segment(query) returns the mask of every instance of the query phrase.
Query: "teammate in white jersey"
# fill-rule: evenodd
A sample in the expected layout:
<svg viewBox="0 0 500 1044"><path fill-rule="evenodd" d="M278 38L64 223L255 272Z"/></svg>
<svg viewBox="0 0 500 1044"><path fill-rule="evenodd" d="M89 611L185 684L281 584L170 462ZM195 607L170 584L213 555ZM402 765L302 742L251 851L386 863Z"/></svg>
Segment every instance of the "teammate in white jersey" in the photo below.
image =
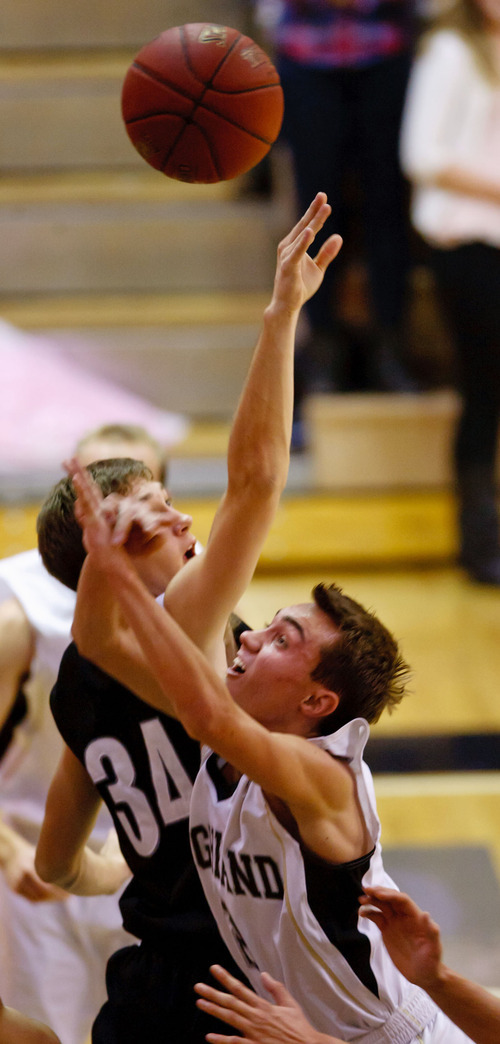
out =
<svg viewBox="0 0 500 1044"><path fill-rule="evenodd" d="M142 697L169 714L177 715L190 735L208 747L194 787L191 806L192 849L205 892L227 947L257 992L262 991L261 971L267 970L286 985L318 1031L365 1044L460 1043L469 1039L444 1016L422 990L408 983L389 960L378 928L369 920L358 921L358 899L366 887L393 886L383 869L372 780L362 755L372 721L403 698L406 667L394 639L377 618L333 585L314 588L314 602L280 610L269 627L241 635L241 648L223 682L175 621L154 602L139 578L132 560L115 542L99 496L86 474L75 464L74 482L79 492L79 516L90 561L111 588L136 635L153 676L137 671L134 680Z"/></svg>
<svg viewBox="0 0 500 1044"><path fill-rule="evenodd" d="M63 746L50 711L49 698L63 652L69 643L76 594L46 572L36 548L0 560L0 725L3 729L3 756L0 763L0 991L5 1004L51 1026L66 1044L82 1044L87 1039L91 1023L105 996L104 971L108 956L131 939L123 930L116 896L80 899L44 883L34 869L34 856L50 782ZM109 424L84 435L75 449L83 464L105 457L126 456L145 458L156 479L164 479L165 459L161 446L143 429L135 425ZM101 815L92 839L95 846L103 845L112 825L108 812Z"/></svg>

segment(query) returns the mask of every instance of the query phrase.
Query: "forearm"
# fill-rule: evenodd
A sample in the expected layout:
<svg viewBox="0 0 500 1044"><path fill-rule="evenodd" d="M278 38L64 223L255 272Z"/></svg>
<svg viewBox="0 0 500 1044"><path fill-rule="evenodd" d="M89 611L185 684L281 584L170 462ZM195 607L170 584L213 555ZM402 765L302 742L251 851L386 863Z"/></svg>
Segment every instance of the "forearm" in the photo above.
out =
<svg viewBox="0 0 500 1044"><path fill-rule="evenodd" d="M293 363L295 336L299 310L291 310L283 302L273 300L264 313L261 332L235 416L228 447L228 490L248 489L249 483L256 491L256 495L280 495L287 478L293 403Z"/></svg>
<svg viewBox="0 0 500 1044"><path fill-rule="evenodd" d="M168 612L161 608L142 583L126 554L121 548L109 548L101 560L109 582L114 590L124 615L135 633L150 668L158 683L158 689L144 694L144 699L159 709L180 719L189 734L202 742L211 743L213 732L213 718L217 715L223 716L232 701L223 684L205 657L187 636Z"/></svg>
<svg viewBox="0 0 500 1044"><path fill-rule="evenodd" d="M500 1000L479 985L464 978L443 965L435 984L424 987L429 995L444 1013L477 1044L497 1044L500 1039Z"/></svg>
<svg viewBox="0 0 500 1044"><path fill-rule="evenodd" d="M472 171L451 166L437 175L435 179L436 185L441 188L500 206L500 179L496 181Z"/></svg>
<svg viewBox="0 0 500 1044"><path fill-rule="evenodd" d="M154 682L134 633L126 624L117 599L112 588L106 581L106 573L94 567L93 559L87 557L83 567L78 589L77 602L73 624L72 633L80 654L88 659L138 695L142 697L154 687Z"/></svg>
<svg viewBox="0 0 500 1044"><path fill-rule="evenodd" d="M58 872L47 870L43 865L39 866L38 858L36 864L40 877L76 895L87 896L105 894L113 894L118 891L131 874L123 859L108 859L93 851L88 846L83 849L77 862ZM40 873L45 868L45 873Z"/></svg>
<svg viewBox="0 0 500 1044"><path fill-rule="evenodd" d="M118 606L112 590L107 584L105 576L95 567L92 559L87 556L82 568L78 585L76 604L72 628L72 634L81 654L94 662L104 670L109 669L109 648L118 626Z"/></svg>

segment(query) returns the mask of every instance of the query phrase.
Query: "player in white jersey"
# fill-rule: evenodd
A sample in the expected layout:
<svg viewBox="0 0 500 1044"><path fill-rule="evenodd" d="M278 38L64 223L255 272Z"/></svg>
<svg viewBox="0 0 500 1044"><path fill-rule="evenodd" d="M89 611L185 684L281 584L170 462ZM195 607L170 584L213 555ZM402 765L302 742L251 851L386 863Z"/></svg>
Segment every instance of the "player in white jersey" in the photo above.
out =
<svg viewBox="0 0 500 1044"><path fill-rule="evenodd" d="M34 869L34 855L43 817L47 792L63 745L50 710L49 699L63 653L69 642L76 594L47 573L35 548L0 560L0 726L4 725L5 749L0 764L0 990L4 1004L52 1026L65 1044L84 1044L93 1020L105 997L104 969L110 955L131 940L123 930L117 896L76 897L44 883ZM141 427L111 424L84 435L76 448L83 463L105 456L142 454L158 478L163 476L165 464L162 448ZM97 848L106 840L113 822L105 810L96 823L92 843ZM22 706L16 722L12 710Z"/></svg>
<svg viewBox="0 0 500 1044"><path fill-rule="evenodd" d="M90 559L112 589L137 637L153 676L134 677L143 698L180 719L189 734L209 747L193 791L191 817L193 853L208 900L227 946L257 991L262 990L260 971L268 970L286 984L318 1031L369 1044L449 1044L469 1039L440 1012L424 992L409 984L387 958L378 929L368 921L358 922L358 899L366 885L393 885L383 869L371 776L362 758L370 722L402 700L406 668L394 639L376 617L334 586L317 585L313 602L279 611L268 628L241 634L241 647L223 684L208 662L171 617L152 600L126 551L115 544L96 489L78 466L73 479L79 493L79 514Z"/></svg>

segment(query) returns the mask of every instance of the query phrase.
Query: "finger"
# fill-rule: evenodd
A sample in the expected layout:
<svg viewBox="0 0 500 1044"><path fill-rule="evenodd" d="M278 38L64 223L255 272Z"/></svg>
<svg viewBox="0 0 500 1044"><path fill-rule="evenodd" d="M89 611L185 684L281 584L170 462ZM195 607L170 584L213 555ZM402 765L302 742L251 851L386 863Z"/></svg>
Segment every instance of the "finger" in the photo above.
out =
<svg viewBox="0 0 500 1044"><path fill-rule="evenodd" d="M361 908L359 912L361 917L368 919L377 925L377 926L381 931L387 926L388 922L386 917L382 911L372 906L366 906L368 907Z"/></svg>
<svg viewBox="0 0 500 1044"><path fill-rule="evenodd" d="M366 886L365 891L366 895L374 897L383 901L393 901L398 902L403 900L412 902L406 893L398 891L397 889L393 889L382 886Z"/></svg>
<svg viewBox="0 0 500 1044"><path fill-rule="evenodd" d="M323 192L318 192L314 199L306 211L289 233L282 241L282 245L286 245L293 241L309 225L311 221L314 221L318 211L327 201L327 195Z"/></svg>
<svg viewBox="0 0 500 1044"><path fill-rule="evenodd" d="M31 877L26 877L21 881L16 890L22 896L32 902L41 902L49 900L53 898L52 894L49 887L40 881L36 881Z"/></svg>
<svg viewBox="0 0 500 1044"><path fill-rule="evenodd" d="M206 1035L205 1040L211 1044L259 1044L255 1040L255 1038L249 1039L251 1038L232 1035L223 1035L212 1033Z"/></svg>
<svg viewBox="0 0 500 1044"><path fill-rule="evenodd" d="M136 505L133 506L123 501L118 507L113 529L111 541L113 545L121 545L125 544L130 535L131 529L135 520L135 509Z"/></svg>
<svg viewBox="0 0 500 1044"><path fill-rule="evenodd" d="M80 508L82 503L88 511L98 511L103 498L100 489L92 479L88 471L82 468L78 461L74 460L75 469L72 473L72 480L77 496L80 501ZM72 466L73 460L70 464Z"/></svg>
<svg viewBox="0 0 500 1044"><path fill-rule="evenodd" d="M225 969L221 966L217 965L210 966L210 972L215 979L223 985L226 990L230 992L233 996L240 998L249 1004L255 1003L258 999L254 991L245 986L241 981L232 975Z"/></svg>
<svg viewBox="0 0 500 1044"><path fill-rule="evenodd" d="M75 486L75 489L78 484L83 490L87 490L90 496L94 485L93 484L89 472L85 469L82 466L77 458L74 457L64 461L64 466L72 480L72 481Z"/></svg>
<svg viewBox="0 0 500 1044"><path fill-rule="evenodd" d="M80 470L81 465L76 457L71 457L63 461L63 466L67 473L71 477Z"/></svg>
<svg viewBox="0 0 500 1044"><path fill-rule="evenodd" d="M205 1003L218 1006L235 1012L241 1010L243 1002L229 993L220 991L215 988L203 983L199 983L194 986L195 991Z"/></svg>
<svg viewBox="0 0 500 1044"><path fill-rule="evenodd" d="M203 998L196 999L196 1006L206 1014L211 1016L226 1024L231 1026L236 1029L244 1031L248 1024L246 1019L237 1012L215 1003L213 1003Z"/></svg>
<svg viewBox="0 0 500 1044"><path fill-rule="evenodd" d="M298 265L301 260L314 240L314 232L310 225L307 225L289 246L286 257L282 258L283 271L286 264Z"/></svg>
<svg viewBox="0 0 500 1044"><path fill-rule="evenodd" d="M321 247L318 253L314 259L315 263L320 270L324 272L328 266L338 255L343 244L342 238L337 234L333 234Z"/></svg>
<svg viewBox="0 0 500 1044"><path fill-rule="evenodd" d="M371 897L380 908L395 915L417 915L421 913L420 909L407 894L396 890L381 887L373 888L369 887L365 889L367 896Z"/></svg>
<svg viewBox="0 0 500 1044"><path fill-rule="evenodd" d="M270 973L264 972L261 975L261 981L265 988L271 995L275 1004L282 1006L295 1006L295 1001L284 985L280 982L271 977Z"/></svg>
<svg viewBox="0 0 500 1044"><path fill-rule="evenodd" d="M331 205L325 202L320 206L310 218L307 224L313 231L315 235L322 228L326 221L331 215Z"/></svg>

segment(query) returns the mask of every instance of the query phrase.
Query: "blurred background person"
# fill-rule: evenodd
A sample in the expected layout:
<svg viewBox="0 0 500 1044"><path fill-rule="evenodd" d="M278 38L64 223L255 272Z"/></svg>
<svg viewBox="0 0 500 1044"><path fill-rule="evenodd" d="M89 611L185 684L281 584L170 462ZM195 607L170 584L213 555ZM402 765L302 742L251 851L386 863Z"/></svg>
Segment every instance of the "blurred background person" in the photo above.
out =
<svg viewBox="0 0 500 1044"><path fill-rule="evenodd" d="M429 260L434 274L437 297L453 343L462 404L454 444L461 563L473 581L500 586L500 547L495 474L500 412L500 0L454 0L437 10L424 37L412 72L402 130L401 152L403 167L413 184L412 221L429 248Z"/></svg>
<svg viewBox="0 0 500 1044"><path fill-rule="evenodd" d="M69 643L76 595L46 572L36 548L0 560L0 741L3 754L0 764L0 975L4 1004L52 1027L65 1044L84 1044L94 1018L105 998L105 967L110 954L131 941L122 925L117 896L75 897L43 883L34 869L34 853L44 813L47 792L61 748L61 739L50 712L49 697L64 650ZM162 447L145 429L137 425L107 424L82 436L75 450L83 465L107 457L128 456L146 461L157 480L164 482L167 461ZM98 820L92 841L100 848L113 824L106 812Z"/></svg>
<svg viewBox="0 0 500 1044"><path fill-rule="evenodd" d="M372 389L403 392L416 391L416 383L408 371L404 326L410 258L407 193L398 155L400 123L411 60L413 35L413 9L411 0L283 0L271 4L266 0L256 10L270 41L284 92L285 112L282 137L290 149L299 209L319 188L327 192L332 206L332 225L345 239L350 207L359 208L359 250L367 269L369 328L363 332L365 351L363 386ZM318 294L307 305L309 332L297 355L296 421L300 420L300 400L308 393L344 391L359 387L359 375L354 372L349 332L339 320L339 270L329 272ZM304 433L296 423L294 434L297 449Z"/></svg>

